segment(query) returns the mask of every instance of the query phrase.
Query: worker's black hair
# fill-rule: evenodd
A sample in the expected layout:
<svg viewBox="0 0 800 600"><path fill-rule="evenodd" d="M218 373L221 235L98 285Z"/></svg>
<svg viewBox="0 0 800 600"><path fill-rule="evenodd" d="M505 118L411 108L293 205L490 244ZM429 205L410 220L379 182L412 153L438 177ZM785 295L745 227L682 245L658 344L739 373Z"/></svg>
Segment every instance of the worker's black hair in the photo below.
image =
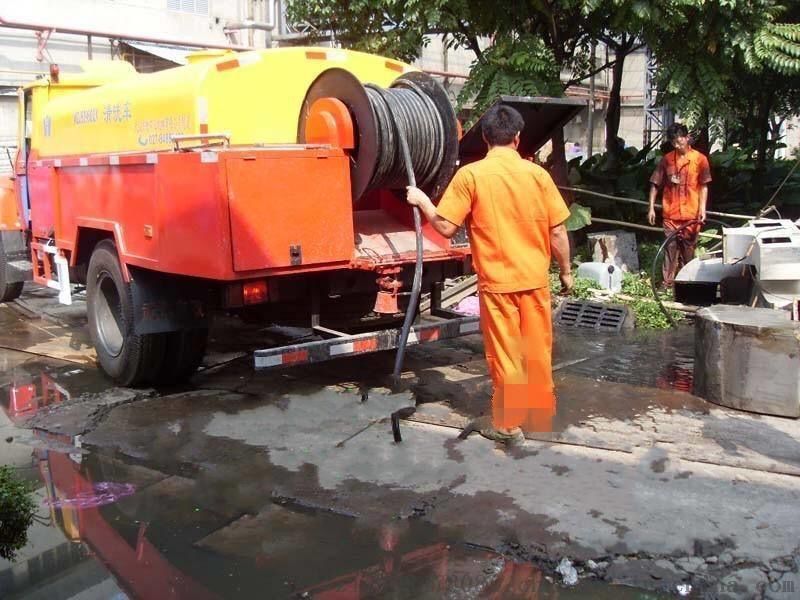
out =
<svg viewBox="0 0 800 600"><path fill-rule="evenodd" d="M500 104L493 107L482 117L482 133L487 143L491 146L503 146L511 144L517 134L521 132L524 126L524 120L520 113L512 107Z"/></svg>
<svg viewBox="0 0 800 600"><path fill-rule="evenodd" d="M666 134L667 140L671 141L678 137L688 137L688 128L681 123L675 122L667 128Z"/></svg>

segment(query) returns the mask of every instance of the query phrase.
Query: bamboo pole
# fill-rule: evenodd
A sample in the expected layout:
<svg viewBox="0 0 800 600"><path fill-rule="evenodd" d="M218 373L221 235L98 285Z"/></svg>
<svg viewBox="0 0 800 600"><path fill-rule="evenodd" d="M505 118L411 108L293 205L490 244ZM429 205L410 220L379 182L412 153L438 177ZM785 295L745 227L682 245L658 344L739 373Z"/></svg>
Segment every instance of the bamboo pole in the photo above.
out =
<svg viewBox="0 0 800 600"><path fill-rule="evenodd" d="M625 227L629 227L647 231L658 232L660 233L664 231L662 228L642 225L620 221L593 217L591 219L592 223L599 223L608 224ZM722 236L715 234L701 232L697 235L704 237L715 239L722 239Z"/></svg>
<svg viewBox="0 0 800 600"><path fill-rule="evenodd" d="M580 188L576 188L565 186L559 186L560 190L572 192L601 198L610 200L642 205L649 206L649 202L635 199L608 195ZM747 220L752 220L756 218L755 216L742 215L738 214L713 211L707 211L707 215L714 216ZM661 208L661 204L655 204L655 208Z"/></svg>

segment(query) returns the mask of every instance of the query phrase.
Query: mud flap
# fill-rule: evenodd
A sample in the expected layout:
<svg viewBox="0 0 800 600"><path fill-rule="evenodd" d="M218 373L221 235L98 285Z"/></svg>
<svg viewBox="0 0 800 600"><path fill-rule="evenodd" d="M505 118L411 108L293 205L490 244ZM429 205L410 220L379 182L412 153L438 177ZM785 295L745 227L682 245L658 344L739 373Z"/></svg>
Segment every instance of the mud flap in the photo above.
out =
<svg viewBox="0 0 800 600"><path fill-rule="evenodd" d="M129 266L131 275L131 291L133 304L134 326L134 333L140 335L171 332L190 329L207 328L210 324L210 303L211 289L209 284L190 278L163 274Z"/></svg>
<svg viewBox="0 0 800 600"><path fill-rule="evenodd" d="M4 278L0 278L6 283L15 283L29 281L32 279L32 270L29 251L24 232L17 230L12 230L8 231L0 231L0 268L4 269Z"/></svg>

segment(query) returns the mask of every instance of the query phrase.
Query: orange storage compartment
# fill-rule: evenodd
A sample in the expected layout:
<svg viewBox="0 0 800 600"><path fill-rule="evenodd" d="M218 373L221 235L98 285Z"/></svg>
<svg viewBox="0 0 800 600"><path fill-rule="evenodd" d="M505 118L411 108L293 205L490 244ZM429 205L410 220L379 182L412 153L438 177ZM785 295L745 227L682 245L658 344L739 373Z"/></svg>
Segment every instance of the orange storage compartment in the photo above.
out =
<svg viewBox="0 0 800 600"><path fill-rule="evenodd" d="M234 271L241 272L254 270L313 266L341 262L350 263L354 249L353 213L348 158L339 152L318 150L313 151L289 150L272 152L256 153L252 156L230 157L226 160L227 182L230 211Z"/></svg>

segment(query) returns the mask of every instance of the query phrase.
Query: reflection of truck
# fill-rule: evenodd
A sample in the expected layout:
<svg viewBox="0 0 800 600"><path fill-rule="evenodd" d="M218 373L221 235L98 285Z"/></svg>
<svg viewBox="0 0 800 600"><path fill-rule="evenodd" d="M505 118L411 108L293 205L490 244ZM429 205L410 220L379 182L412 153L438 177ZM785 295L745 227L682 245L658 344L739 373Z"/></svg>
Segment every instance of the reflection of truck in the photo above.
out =
<svg viewBox="0 0 800 600"><path fill-rule="evenodd" d="M166 599L211 600L218 597L171 563L148 538L145 523L140 524L138 532L134 539L126 538L104 514L99 506L72 506L76 499L90 500L98 493L90 476L66 454L45 450L37 450L38 465L51 509L51 521L60 527L70 541L85 543L91 553L114 577L117 584L132 598L144 600Z"/></svg>
<svg viewBox="0 0 800 600"><path fill-rule="evenodd" d="M242 53L204 52L191 57L189 65L143 76L123 62L89 62L82 74L58 76L57 69L21 90L19 144L12 186L0 187L0 300L16 298L25 278L58 289L61 302L71 302L71 283L86 284L89 329L101 367L121 384L167 383L185 378L196 369L205 351L210 313L218 309L266 321L312 326L321 339L312 344L256 352L256 366L264 368L319 360L396 347L398 335L391 327L403 313L416 252L412 215L399 192L406 184L396 131L403 119L419 184L434 196L441 192L455 169L459 151L458 125L445 93L432 79L402 63L360 53L320 48L289 48ZM423 229L423 291L463 272L469 245L463 235L447 241L426 225ZM477 331L475 318L446 320L412 331L411 344ZM339 330L369 324L374 332L351 336Z"/></svg>

